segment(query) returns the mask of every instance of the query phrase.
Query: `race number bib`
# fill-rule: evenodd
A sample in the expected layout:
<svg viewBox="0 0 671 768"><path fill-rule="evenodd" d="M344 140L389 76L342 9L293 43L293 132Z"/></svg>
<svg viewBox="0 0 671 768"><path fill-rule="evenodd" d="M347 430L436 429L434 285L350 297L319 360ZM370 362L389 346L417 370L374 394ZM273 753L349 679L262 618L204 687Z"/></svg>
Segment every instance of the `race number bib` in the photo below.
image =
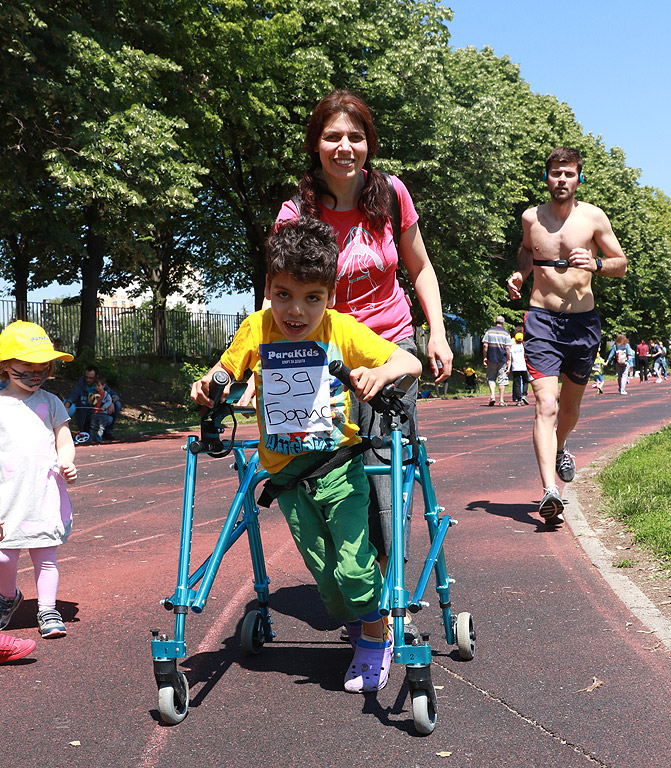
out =
<svg viewBox="0 0 671 768"><path fill-rule="evenodd" d="M320 345L312 341L297 342L282 342L260 345L263 394L263 413L267 434L281 434L332 431L332 424L330 400L328 363L325 351Z"/></svg>

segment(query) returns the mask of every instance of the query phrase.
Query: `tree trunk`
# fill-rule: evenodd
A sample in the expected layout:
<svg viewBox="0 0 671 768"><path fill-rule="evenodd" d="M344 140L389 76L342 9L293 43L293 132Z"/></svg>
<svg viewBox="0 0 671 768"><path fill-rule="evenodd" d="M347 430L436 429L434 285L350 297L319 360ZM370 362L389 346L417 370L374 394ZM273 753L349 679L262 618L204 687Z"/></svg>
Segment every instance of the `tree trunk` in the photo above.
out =
<svg viewBox="0 0 671 768"><path fill-rule="evenodd" d="M167 321L166 302L162 300L154 292L152 300L153 351L153 355L166 356L168 351L167 332Z"/></svg>
<svg viewBox="0 0 671 768"><path fill-rule="evenodd" d="M82 278L80 331L77 349L77 356L81 355L87 347L95 355L97 331L98 288L104 260L105 246L105 238L98 230L100 219L99 207L95 204L86 207L84 211L86 226L86 252L81 267Z"/></svg>
<svg viewBox="0 0 671 768"><path fill-rule="evenodd" d="M265 251L263 235L255 228L252 230L248 229L250 248L252 255L252 280L254 292L255 310L261 310L264 298L266 275L266 270Z"/></svg>
<svg viewBox="0 0 671 768"><path fill-rule="evenodd" d="M30 258L23 243L23 239L18 235L14 234L7 240L12 256L11 272L14 280L14 288L13 293L15 301L17 320L27 320L27 303L28 281L30 269L29 263Z"/></svg>

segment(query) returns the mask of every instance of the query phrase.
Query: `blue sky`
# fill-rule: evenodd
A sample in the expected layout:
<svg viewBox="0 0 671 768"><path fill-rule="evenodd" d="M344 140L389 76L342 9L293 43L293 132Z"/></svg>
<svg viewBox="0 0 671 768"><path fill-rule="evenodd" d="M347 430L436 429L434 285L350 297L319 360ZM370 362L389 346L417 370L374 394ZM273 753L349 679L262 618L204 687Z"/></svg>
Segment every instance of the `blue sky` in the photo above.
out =
<svg viewBox="0 0 671 768"><path fill-rule="evenodd" d="M520 66L520 73L534 91L552 94L569 105L585 131L601 137L607 148L618 145L625 151L628 166L641 169L641 183L660 188L671 197L671 153L668 149L668 137L671 132L671 103L669 81L671 77L671 0L642 0L637 4L616 0L566 0L562 3L542 3L537 0L445 0L444 4L454 11L454 19L449 25L452 47L475 46L478 50L489 44L498 56L507 56ZM237 312L243 307L254 309L251 294L213 299L211 311ZM79 293L79 284L67 287L55 286L29 293L30 301Z"/></svg>
<svg viewBox="0 0 671 768"><path fill-rule="evenodd" d="M644 0L634 3L617 0L566 0L562 3L492 0L444 0L444 5L452 9L454 16L449 26L452 47L460 48L470 45L480 49L489 44L500 58L506 55L520 66L520 73L535 92L552 94L570 106L585 132L601 135L606 147L619 146L625 151L628 166L641 169L640 183L659 188L671 197L671 154L668 150L668 138L671 131L671 101L669 97L671 72L671 3L667 0Z"/></svg>

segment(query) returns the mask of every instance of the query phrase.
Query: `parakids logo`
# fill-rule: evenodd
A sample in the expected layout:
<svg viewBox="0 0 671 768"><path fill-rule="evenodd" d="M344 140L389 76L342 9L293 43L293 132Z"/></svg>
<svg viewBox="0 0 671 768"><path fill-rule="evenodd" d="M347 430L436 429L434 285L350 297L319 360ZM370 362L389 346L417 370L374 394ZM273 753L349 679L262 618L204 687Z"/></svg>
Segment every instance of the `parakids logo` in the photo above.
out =
<svg viewBox="0 0 671 768"><path fill-rule="evenodd" d="M276 342L269 344L261 344L259 350L263 369L306 368L320 367L327 365L327 357L325 349L316 341L303 341L301 342Z"/></svg>
<svg viewBox="0 0 671 768"><path fill-rule="evenodd" d="M276 352L271 350L267 353L268 360L279 359L320 357L319 351L315 349L310 349L298 350L294 349L289 351Z"/></svg>

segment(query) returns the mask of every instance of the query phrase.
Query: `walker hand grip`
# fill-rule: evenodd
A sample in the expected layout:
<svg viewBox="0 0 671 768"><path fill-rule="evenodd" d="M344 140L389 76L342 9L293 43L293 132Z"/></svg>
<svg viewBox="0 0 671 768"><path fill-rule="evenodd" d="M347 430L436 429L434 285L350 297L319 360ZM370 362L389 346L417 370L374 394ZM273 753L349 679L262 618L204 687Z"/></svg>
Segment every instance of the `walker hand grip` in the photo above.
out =
<svg viewBox="0 0 671 768"><path fill-rule="evenodd" d="M395 409L396 402L400 402L403 393L397 394L393 382L384 386L368 403L376 412L383 413ZM351 369L346 366L342 360L334 360L329 365L329 373L340 381L345 387L351 391L356 391L350 379Z"/></svg>
<svg viewBox="0 0 671 768"><path fill-rule="evenodd" d="M342 360L334 360L329 365L329 373L340 381L345 387L351 391L355 391L352 385L350 375L352 370L346 366Z"/></svg>
<svg viewBox="0 0 671 768"><path fill-rule="evenodd" d="M190 442L188 446L190 451L194 454L206 452L213 456L223 456L230 451L230 447L226 450L220 438L220 434L223 430L222 420L226 414L231 412L230 407L225 403L220 402L224 389L230 383L230 378L225 371L216 371L211 378L208 392L214 404L211 408L205 407L201 408L201 439Z"/></svg>
<svg viewBox="0 0 671 768"><path fill-rule="evenodd" d="M231 379L225 371L216 371L213 375L210 384L209 394L214 403L215 406L218 405L224 390Z"/></svg>

